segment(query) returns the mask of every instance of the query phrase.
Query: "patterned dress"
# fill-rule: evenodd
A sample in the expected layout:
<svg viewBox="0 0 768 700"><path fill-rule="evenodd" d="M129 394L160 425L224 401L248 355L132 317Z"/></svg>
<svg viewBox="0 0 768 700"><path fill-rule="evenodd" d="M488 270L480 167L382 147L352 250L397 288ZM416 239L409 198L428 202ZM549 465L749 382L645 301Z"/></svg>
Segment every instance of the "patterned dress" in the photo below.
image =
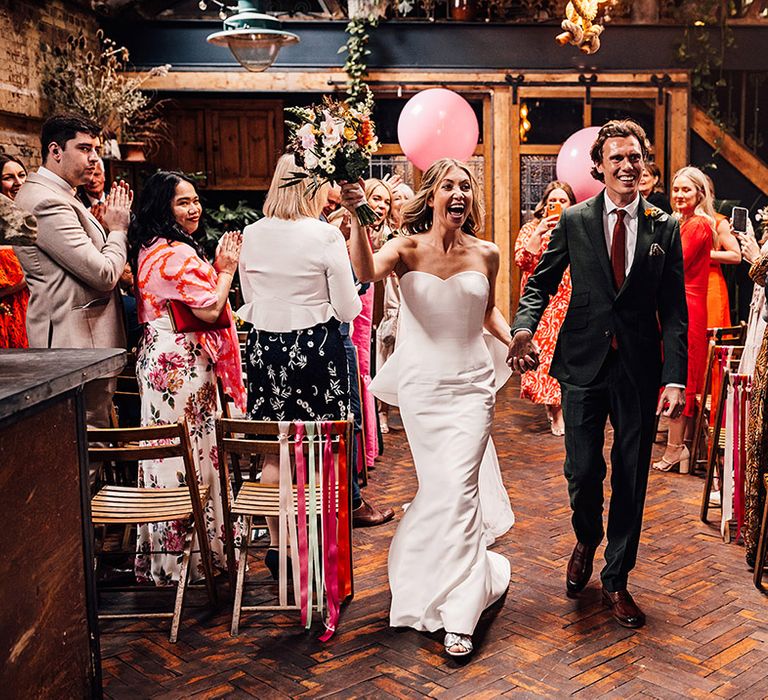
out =
<svg viewBox="0 0 768 700"><path fill-rule="evenodd" d="M215 426L217 407L216 378L220 378L227 393L243 411L246 403L236 330L233 323L229 329L219 331L177 333L173 331L166 309L167 300L178 300L193 308L203 308L215 303L216 271L187 244L160 239L140 252L136 280L138 318L145 326L137 357L137 375L141 397L142 425L168 424L186 416L189 424L194 457L199 483L209 486L210 497L205 507L205 525L215 568L226 569L224 545L226 534L221 505ZM136 564L136 579L162 585L178 580L181 554L147 554L151 549L181 550L183 530L179 521L139 525ZM180 457L140 462L138 486L152 488L178 487L187 481ZM190 563L191 578L196 579L203 576L199 555L194 555Z"/></svg>
<svg viewBox="0 0 768 700"><path fill-rule="evenodd" d="M26 327L26 316L29 293L28 288L24 288L6 296L0 296L0 348L28 348L28 341ZM0 291L15 286L24 281L24 274L19 262L12 250L8 249L0 249Z"/></svg>
<svg viewBox="0 0 768 700"><path fill-rule="evenodd" d="M567 311L571 295L571 285L570 270L566 269L557 292L551 299L543 314L533 339L540 350L540 366L534 371L528 371L521 376L521 397L538 404L557 406L561 405L561 392L559 382L548 374L550 368L558 336ZM528 280L538 264L549 243L549 236L544 236L541 249L537 255L532 253L525 248L539 221L534 219L522 227L516 240L514 258L517 265L521 270L521 297Z"/></svg>
<svg viewBox="0 0 768 700"><path fill-rule="evenodd" d="M750 401L750 409L747 435L745 481L745 522L742 532L744 537L746 562L751 566L755 564L757 546L763 509L766 496L763 479L764 474L768 473L768 430L766 424L768 397L768 332L763 338L755 363ZM768 254L763 254L752 266L749 273L756 285L765 286L768 275Z"/></svg>

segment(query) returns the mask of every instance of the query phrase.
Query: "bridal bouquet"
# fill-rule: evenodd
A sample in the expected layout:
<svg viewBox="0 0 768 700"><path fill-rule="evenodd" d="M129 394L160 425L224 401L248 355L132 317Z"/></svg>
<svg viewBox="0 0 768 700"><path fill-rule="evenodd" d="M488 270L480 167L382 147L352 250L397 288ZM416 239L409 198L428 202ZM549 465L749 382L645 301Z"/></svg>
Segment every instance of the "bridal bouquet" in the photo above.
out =
<svg viewBox="0 0 768 700"><path fill-rule="evenodd" d="M369 112L326 96L321 104L305 108L286 108L286 122L290 132L288 150L294 152L297 164L303 166L306 172L293 172L283 186L292 186L308 178L307 195L313 197L321 185L332 182L355 182L369 172L371 155L377 151L378 145L374 124L370 117ZM369 225L375 222L377 217L372 208L366 203L357 208L356 213L360 225Z"/></svg>

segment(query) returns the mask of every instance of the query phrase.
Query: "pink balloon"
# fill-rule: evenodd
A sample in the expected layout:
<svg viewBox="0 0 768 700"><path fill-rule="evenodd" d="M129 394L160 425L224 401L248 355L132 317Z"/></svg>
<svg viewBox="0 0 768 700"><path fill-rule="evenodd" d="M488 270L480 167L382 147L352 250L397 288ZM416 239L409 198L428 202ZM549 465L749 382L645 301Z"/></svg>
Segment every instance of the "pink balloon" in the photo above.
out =
<svg viewBox="0 0 768 700"><path fill-rule="evenodd" d="M408 100L401 113L398 122L398 141L406 157L418 168L424 171L437 160L445 157L465 161L472 155L478 142L479 132L479 125L473 109L465 99L453 91L442 88L434 88L421 91Z"/></svg>
<svg viewBox="0 0 768 700"><path fill-rule="evenodd" d="M571 186L578 201L582 201L598 194L604 186L600 181L594 179L590 173L593 164L589 153L600 128L594 126L582 129L571 135L563 144L558 154L556 168L558 180L565 181Z"/></svg>

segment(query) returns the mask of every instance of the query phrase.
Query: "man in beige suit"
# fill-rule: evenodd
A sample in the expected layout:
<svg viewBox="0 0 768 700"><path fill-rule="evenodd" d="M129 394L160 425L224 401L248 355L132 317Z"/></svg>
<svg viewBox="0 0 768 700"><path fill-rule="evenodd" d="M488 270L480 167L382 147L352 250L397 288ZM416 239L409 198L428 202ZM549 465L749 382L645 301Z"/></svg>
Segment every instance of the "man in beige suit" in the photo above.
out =
<svg viewBox="0 0 768 700"><path fill-rule="evenodd" d="M77 116L55 116L43 123L41 135L43 166L29 177L18 193L15 203L21 209L32 213L37 217L38 237L35 245L14 247L26 275L30 293L26 324L31 348L125 348L125 334L120 295L115 289L126 266L126 244L132 194L126 184L113 186L103 217L103 227L76 197L76 188L90 178L98 160L100 127L91 121ZM85 389L87 424L97 427L108 426L115 379L92 381Z"/></svg>

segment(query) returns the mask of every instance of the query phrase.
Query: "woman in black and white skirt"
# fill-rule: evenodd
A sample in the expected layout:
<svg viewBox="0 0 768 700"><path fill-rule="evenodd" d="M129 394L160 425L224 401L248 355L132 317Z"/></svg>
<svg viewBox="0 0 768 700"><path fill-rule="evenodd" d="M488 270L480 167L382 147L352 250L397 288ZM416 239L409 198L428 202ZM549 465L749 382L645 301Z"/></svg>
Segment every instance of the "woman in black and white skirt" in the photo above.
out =
<svg viewBox="0 0 768 700"><path fill-rule="evenodd" d="M284 183L301 170L290 154L279 159L264 205L265 218L244 228L239 270L244 304L238 311L238 316L252 325L246 344L248 404L248 418L258 420L344 421L349 415L350 397L346 355L339 329L339 323L352 321L360 312L361 304L355 285L344 240L338 228L318 219L326 199L323 187L312 198L306 197L304 182L285 187ZM265 561L273 576L277 579L277 518L268 518L271 544ZM262 478L263 483L279 483L278 466L275 460L265 463Z"/></svg>

